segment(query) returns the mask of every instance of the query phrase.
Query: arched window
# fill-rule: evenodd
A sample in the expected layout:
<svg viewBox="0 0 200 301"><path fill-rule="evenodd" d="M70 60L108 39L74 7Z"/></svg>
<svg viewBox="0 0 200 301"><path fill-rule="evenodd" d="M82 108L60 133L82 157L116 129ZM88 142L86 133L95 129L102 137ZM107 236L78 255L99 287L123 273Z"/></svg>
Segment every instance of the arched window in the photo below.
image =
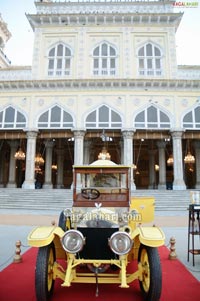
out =
<svg viewBox="0 0 200 301"><path fill-rule="evenodd" d="M93 75L115 75L116 73L116 50L106 42L103 42L103 43L96 47L93 52Z"/></svg>
<svg viewBox="0 0 200 301"><path fill-rule="evenodd" d="M69 128L73 127L73 119L71 115L58 106L56 105L45 112L39 117L38 124L38 128L61 128Z"/></svg>
<svg viewBox="0 0 200 301"><path fill-rule="evenodd" d="M4 110L0 112L0 128L12 129L16 129L25 128L26 126L26 119L24 115L20 112L11 106L9 106Z"/></svg>
<svg viewBox="0 0 200 301"><path fill-rule="evenodd" d="M154 128L161 129L169 129L170 127L170 121L168 116L163 112L157 108L153 106L151 106L136 115L134 124L135 128L139 128L144 129L144 128L151 129L156 129Z"/></svg>
<svg viewBox="0 0 200 301"><path fill-rule="evenodd" d="M160 49L151 43L147 43L145 46L141 47L138 51L138 59L139 71L139 75L150 76L161 76L162 74L161 57L161 53Z"/></svg>
<svg viewBox="0 0 200 301"><path fill-rule="evenodd" d="M61 43L57 45L50 50L48 56L48 75L51 76L65 76L70 75L71 71L71 56L72 58L71 50L67 47Z"/></svg>
<svg viewBox="0 0 200 301"><path fill-rule="evenodd" d="M86 128L121 128L122 126L122 121L120 115L107 106L103 105L94 111L89 114L86 119Z"/></svg>
<svg viewBox="0 0 200 301"><path fill-rule="evenodd" d="M199 106L195 108L191 111L186 114L183 119L183 127L185 128L192 129L190 128L196 129L200 129L200 106Z"/></svg>

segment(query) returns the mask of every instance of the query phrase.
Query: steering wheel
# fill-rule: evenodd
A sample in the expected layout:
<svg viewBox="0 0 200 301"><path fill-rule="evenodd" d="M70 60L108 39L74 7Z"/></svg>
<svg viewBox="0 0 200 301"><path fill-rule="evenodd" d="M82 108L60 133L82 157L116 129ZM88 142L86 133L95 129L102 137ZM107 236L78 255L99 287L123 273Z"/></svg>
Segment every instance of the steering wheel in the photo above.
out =
<svg viewBox="0 0 200 301"><path fill-rule="evenodd" d="M88 199L92 199L90 200L95 199L96 199L100 196L100 192L96 189L90 188L85 188L87 189L82 189L81 192L81 196L82 194L83 198Z"/></svg>

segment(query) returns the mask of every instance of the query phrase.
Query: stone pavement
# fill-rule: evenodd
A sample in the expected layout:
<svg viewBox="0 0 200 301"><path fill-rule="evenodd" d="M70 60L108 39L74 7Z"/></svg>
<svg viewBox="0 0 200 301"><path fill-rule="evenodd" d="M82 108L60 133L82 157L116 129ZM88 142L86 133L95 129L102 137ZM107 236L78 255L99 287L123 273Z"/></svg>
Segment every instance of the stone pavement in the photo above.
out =
<svg viewBox="0 0 200 301"><path fill-rule="evenodd" d="M27 239L28 233L35 227L41 225L51 225L52 222L58 222L60 212L50 211L28 210L20 210L0 209L0 239L1 243L0 252L0 271L4 269L6 266L12 262L15 254L15 245L16 241L20 240L22 244L21 249L21 254L28 250ZM177 257L200 282L200 256L195 256L195 265L193 268L191 253L189 263L187 260L187 242L188 236L187 232L188 222L188 211L166 211L164 212L155 212L155 216L154 220L150 225L154 224L162 228L166 236L165 245L169 248L170 237L174 237L176 241L175 245ZM196 245L200 248L200 239L197 237Z"/></svg>

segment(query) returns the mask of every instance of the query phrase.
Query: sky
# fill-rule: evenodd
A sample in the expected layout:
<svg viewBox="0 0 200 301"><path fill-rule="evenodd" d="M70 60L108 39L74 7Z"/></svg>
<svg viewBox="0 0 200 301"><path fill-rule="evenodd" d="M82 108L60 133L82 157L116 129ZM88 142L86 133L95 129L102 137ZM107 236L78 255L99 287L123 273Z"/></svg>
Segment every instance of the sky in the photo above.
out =
<svg viewBox="0 0 200 301"><path fill-rule="evenodd" d="M34 33L26 17L25 13L31 14L36 12L34 0L0 0L0 13L2 17L7 24L12 36L6 45L4 52L13 65L24 65L28 66L32 65L33 42L34 38ZM185 12L176 34L177 63L180 65L200 65L200 0L199 1L199 8L176 8L174 12ZM192 2L196 2L199 0L189 0Z"/></svg>

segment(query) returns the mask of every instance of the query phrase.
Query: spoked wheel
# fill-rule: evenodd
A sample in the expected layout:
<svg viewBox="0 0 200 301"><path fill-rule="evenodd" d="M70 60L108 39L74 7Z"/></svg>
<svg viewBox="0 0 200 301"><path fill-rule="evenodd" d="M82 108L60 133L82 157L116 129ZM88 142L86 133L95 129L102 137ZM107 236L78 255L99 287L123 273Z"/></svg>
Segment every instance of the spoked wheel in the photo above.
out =
<svg viewBox="0 0 200 301"><path fill-rule="evenodd" d="M141 245L139 251L138 261L142 264L143 273L142 277L143 276L141 281L139 281L140 287L141 290L144 296L144 300L149 301L158 301L160 298L162 286L162 274L160 260L157 248L148 247L148 246Z"/></svg>
<svg viewBox="0 0 200 301"><path fill-rule="evenodd" d="M92 199L90 200L96 199L100 196L100 192L96 189L88 188L84 189L82 189L81 192L81 196L82 194L83 198L88 199Z"/></svg>
<svg viewBox="0 0 200 301"><path fill-rule="evenodd" d="M45 301L49 300L53 292L54 286L53 271L53 267L55 260L55 248L53 242L49 245L44 247L39 248L37 257L35 275L35 283L36 295L37 301Z"/></svg>

